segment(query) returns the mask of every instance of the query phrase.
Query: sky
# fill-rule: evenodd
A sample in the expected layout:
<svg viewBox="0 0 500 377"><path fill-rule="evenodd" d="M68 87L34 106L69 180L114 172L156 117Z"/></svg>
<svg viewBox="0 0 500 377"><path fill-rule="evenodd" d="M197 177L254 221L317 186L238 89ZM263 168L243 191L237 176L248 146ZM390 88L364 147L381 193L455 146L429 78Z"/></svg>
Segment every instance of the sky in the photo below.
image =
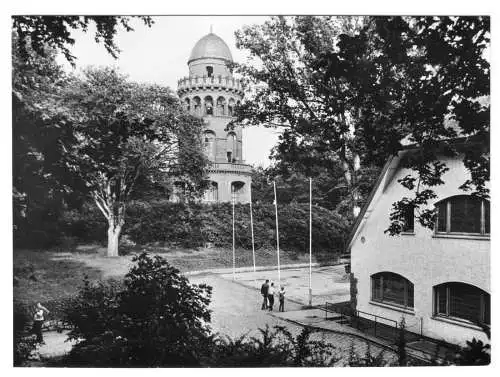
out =
<svg viewBox="0 0 500 377"><path fill-rule="evenodd" d="M210 32L210 28L227 43L236 62L244 62L248 55L245 51L237 50L234 32L245 25L262 24L268 17L260 16L157 16L153 18L155 22L150 29L141 20L134 20L132 24L136 31L128 32L121 29L116 38L116 42L121 52L116 60L107 52L102 44L98 44L93 40L94 29L90 27L88 32L76 31L72 33L75 43L71 50L76 57L76 72L87 66L115 66L123 73L127 74L132 81L152 83L168 86L176 91L178 79L188 76L187 61L192 49L197 41ZM249 164L268 166L270 150L277 142L279 136L278 131L260 126L244 128L243 133L243 157ZM61 55L59 62L65 66L67 70L73 70Z"/></svg>

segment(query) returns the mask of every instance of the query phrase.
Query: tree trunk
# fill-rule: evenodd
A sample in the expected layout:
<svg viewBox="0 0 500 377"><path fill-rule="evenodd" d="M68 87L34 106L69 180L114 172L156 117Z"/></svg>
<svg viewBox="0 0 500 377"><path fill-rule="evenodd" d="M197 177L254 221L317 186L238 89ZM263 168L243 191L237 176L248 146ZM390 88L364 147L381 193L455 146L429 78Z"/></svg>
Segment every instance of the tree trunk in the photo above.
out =
<svg viewBox="0 0 500 377"><path fill-rule="evenodd" d="M114 222L110 222L108 230L108 239L107 256L110 257L115 257L119 255L118 251L119 243L119 239L122 227L121 225L114 226Z"/></svg>

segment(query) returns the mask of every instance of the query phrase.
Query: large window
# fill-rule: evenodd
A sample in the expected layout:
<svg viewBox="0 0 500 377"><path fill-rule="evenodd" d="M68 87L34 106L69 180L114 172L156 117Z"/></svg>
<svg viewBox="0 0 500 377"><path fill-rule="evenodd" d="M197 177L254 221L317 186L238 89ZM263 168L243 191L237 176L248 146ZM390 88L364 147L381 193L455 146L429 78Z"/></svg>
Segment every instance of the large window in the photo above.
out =
<svg viewBox="0 0 500 377"><path fill-rule="evenodd" d="M204 133L204 149L207 156L210 160L214 161L215 159L216 154L215 145L216 147L215 140L216 136L214 132L210 130L206 130Z"/></svg>
<svg viewBox="0 0 500 377"><path fill-rule="evenodd" d="M412 283L401 275L389 272L383 272L372 275L371 279L372 285L372 300L384 303L393 304L404 307L413 308L414 306L414 287Z"/></svg>
<svg viewBox="0 0 500 377"><path fill-rule="evenodd" d="M465 195L461 195L448 198L436 204L437 210L437 214L436 233L475 234L482 235L490 233L490 205L489 201Z"/></svg>
<svg viewBox="0 0 500 377"><path fill-rule="evenodd" d="M414 209L413 205L405 208L404 215L404 223L402 231L408 233L413 233L414 231Z"/></svg>
<svg viewBox="0 0 500 377"><path fill-rule="evenodd" d="M463 283L453 282L439 285L434 287L435 305L435 315L455 319L470 321L474 323L479 323L490 324L490 295L484 291L474 286Z"/></svg>

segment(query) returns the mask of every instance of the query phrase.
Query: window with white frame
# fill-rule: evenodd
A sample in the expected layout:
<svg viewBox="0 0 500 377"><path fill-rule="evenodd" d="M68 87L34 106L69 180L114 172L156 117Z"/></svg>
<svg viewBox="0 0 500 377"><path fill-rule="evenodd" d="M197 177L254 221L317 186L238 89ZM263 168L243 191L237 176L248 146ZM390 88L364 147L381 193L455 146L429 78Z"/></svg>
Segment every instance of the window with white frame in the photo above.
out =
<svg viewBox="0 0 500 377"><path fill-rule="evenodd" d="M475 323L490 324L490 295L486 292L472 285L459 282L449 282L434 287L435 310L434 311L436 316L445 317L452 319L469 321Z"/></svg>
<svg viewBox="0 0 500 377"><path fill-rule="evenodd" d="M380 302L404 307L409 308L414 308L414 285L409 280L398 274L390 272L381 272L371 276L372 292L372 301Z"/></svg>
<svg viewBox="0 0 500 377"><path fill-rule="evenodd" d="M437 203L436 233L441 234L465 234L488 235L490 232L490 205L489 201L471 196L465 195L460 195L448 198Z"/></svg>

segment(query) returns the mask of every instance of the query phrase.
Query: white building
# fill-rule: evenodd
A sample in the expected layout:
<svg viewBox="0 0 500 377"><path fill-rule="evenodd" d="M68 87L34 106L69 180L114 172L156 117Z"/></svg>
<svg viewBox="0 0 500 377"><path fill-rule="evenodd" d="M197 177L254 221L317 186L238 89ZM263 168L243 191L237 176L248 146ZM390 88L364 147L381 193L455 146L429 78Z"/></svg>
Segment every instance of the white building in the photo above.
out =
<svg viewBox="0 0 500 377"><path fill-rule="evenodd" d="M434 230L423 227L414 219L413 214L408 217L405 232L398 236L392 236L384 233L390 224L389 216L393 202L413 195L397 181L412 172L402 167L402 158L412 151L406 150L387 162L371 194L367 204L358 217L349 240L352 278L351 300L358 310L397 321L404 317L408 330L428 337L462 345L473 337L489 342L478 323L490 324L490 205L488 201L472 198L458 188L470 175L464 166L461 157L441 157L449 168L443 177L444 185L432 187L438 197L430 204L438 209L437 223Z"/></svg>

